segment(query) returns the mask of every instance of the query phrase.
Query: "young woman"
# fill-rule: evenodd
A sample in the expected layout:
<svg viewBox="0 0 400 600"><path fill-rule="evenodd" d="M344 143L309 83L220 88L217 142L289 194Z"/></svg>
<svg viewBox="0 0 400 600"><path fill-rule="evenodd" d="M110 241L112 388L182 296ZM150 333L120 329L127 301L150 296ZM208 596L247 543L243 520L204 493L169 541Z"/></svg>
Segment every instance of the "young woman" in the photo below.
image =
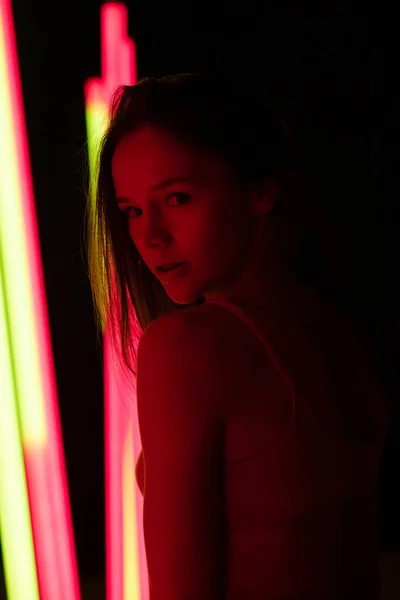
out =
<svg viewBox="0 0 400 600"><path fill-rule="evenodd" d="M268 102L239 83L211 75L183 74L164 78L144 78L135 86L118 88L111 107L110 124L101 145L95 205L88 202L88 243L89 271L100 331L107 320L115 343L121 338L123 362L137 377L137 397L142 453L135 471L144 499L144 532L151 600L240 600L379 599L378 471L390 412L375 366L358 329L323 286L324 271L312 269L303 252L310 230L306 195L296 174L296 155L286 125ZM136 355L137 372L133 367L135 352L132 313L142 333Z"/></svg>

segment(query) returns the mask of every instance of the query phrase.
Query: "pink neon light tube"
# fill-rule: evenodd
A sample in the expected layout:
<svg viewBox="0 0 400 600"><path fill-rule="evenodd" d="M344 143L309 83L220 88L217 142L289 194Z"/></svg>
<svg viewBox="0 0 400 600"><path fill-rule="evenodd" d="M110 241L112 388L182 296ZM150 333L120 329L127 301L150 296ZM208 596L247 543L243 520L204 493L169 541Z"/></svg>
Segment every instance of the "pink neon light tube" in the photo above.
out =
<svg viewBox="0 0 400 600"><path fill-rule="evenodd" d="M13 393L20 426L20 439L24 462L30 512L31 531L24 535L33 537L37 576L40 597L55 600L67 598L74 600L79 599L79 590L59 414L43 275L26 129L14 27L10 0L0 0L1 43L0 130L3 150L0 162L1 255L3 278L3 305L7 314L7 329L10 342L8 355L13 369L14 384ZM24 592L24 600L34 596L33 581ZM8 584L13 579L10 570L7 575ZM11 551L8 540L6 552Z"/></svg>
<svg viewBox="0 0 400 600"><path fill-rule="evenodd" d="M125 400L128 394L132 395L132 385L120 371L105 329L104 336L105 456L106 500L106 570L107 600L146 600L148 596L147 568L142 529L143 500L135 481L135 461L140 451L140 436L137 420L135 397L131 401L132 411L127 411ZM127 36L127 7L122 3L107 3L101 7L101 57L102 73L101 79L93 78L85 82L86 121L88 134L89 162L91 170L91 189L94 189L96 175L94 169L98 139L103 132L104 122L112 94L118 85L133 85L136 80L135 45Z"/></svg>

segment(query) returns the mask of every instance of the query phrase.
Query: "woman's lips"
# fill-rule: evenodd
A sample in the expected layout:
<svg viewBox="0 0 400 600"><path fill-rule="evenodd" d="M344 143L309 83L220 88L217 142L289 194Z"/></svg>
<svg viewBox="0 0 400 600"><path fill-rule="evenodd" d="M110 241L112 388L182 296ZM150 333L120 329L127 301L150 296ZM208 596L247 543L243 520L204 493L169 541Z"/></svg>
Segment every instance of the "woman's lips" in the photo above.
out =
<svg viewBox="0 0 400 600"><path fill-rule="evenodd" d="M186 274L186 268L188 264L187 262L177 264L174 268L169 271L163 271L159 268L156 268L156 271L161 282L164 283L169 283L170 279Z"/></svg>

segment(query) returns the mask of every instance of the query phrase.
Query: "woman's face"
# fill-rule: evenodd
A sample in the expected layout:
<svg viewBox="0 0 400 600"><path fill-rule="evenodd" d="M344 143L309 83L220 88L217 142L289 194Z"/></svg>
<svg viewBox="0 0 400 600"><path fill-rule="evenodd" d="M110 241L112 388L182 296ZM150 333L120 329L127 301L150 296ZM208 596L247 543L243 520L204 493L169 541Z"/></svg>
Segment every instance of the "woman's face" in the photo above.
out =
<svg viewBox="0 0 400 600"><path fill-rule="evenodd" d="M177 304L191 304L203 296L207 299L229 289L239 277L252 252L255 230L255 220L251 210L248 195L234 180L225 161L218 156L202 152L176 139L165 131L147 125L123 138L117 145L112 162L112 173L118 205L127 216L130 236L147 267L161 282L168 296ZM183 262L183 266L168 273L158 272L157 267L164 264Z"/></svg>

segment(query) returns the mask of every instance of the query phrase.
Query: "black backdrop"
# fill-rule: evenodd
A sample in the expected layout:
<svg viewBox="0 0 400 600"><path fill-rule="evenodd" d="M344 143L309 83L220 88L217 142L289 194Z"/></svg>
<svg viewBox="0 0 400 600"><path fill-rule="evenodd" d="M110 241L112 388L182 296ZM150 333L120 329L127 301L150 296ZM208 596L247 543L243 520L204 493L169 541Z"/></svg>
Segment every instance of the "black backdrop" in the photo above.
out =
<svg viewBox="0 0 400 600"><path fill-rule="evenodd" d="M394 165L397 98L393 95L395 47L390 15L385 21L366 6L361 13L348 2L327 2L319 3L288 1L230 3L129 1L129 34L136 41L139 77L209 69L226 70L239 78L256 76L286 116L304 147L304 155L324 186L324 196L345 256L356 265L361 309L369 320L378 342L389 357L388 385L397 393L395 376L398 325L396 285L398 256ZM100 0L71 0L63 4L42 0L36 3L14 0L13 4L25 104L60 405L80 574L104 573L104 482L102 374L96 341L90 287L81 257L81 239L84 202L82 190L82 150L85 140L83 82L87 77L100 75ZM381 489L382 507L382 549L400 546L399 493L395 482L399 464L399 428L397 419L389 432L382 465Z"/></svg>

